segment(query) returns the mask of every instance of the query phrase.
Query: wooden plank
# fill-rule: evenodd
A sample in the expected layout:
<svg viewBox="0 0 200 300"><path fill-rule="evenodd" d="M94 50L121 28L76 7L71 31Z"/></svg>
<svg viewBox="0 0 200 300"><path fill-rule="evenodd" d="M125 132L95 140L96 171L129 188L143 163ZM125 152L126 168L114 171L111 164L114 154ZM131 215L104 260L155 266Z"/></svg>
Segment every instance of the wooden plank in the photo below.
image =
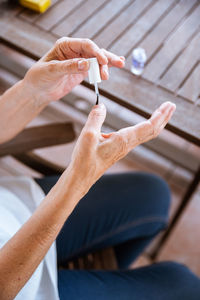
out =
<svg viewBox="0 0 200 300"><path fill-rule="evenodd" d="M84 269L84 261L82 257L79 257L78 260L79 269L81 270Z"/></svg>
<svg viewBox="0 0 200 300"><path fill-rule="evenodd" d="M70 1L72 0L62 0L64 1L59 1L56 5L52 7L43 15L42 15L37 19L36 24L43 29L47 31L51 29L54 26L61 20L66 16L74 9L78 7L83 0L76 0Z"/></svg>
<svg viewBox="0 0 200 300"><path fill-rule="evenodd" d="M172 91L176 91L185 78L189 73L200 58L200 33L198 34L197 34L184 51L178 58L174 63L168 70L159 82L159 86L160 85ZM199 87L200 85L200 80L198 85ZM197 81L194 82L197 83ZM193 88L195 88L194 85Z"/></svg>
<svg viewBox="0 0 200 300"><path fill-rule="evenodd" d="M159 52L155 55L151 61L146 67L142 77L147 79L153 82L157 82L157 81L177 55L186 47L189 40L195 33L197 31L200 24L200 4L186 19L170 37L165 43Z"/></svg>
<svg viewBox="0 0 200 300"><path fill-rule="evenodd" d="M96 252L93 254L94 258L94 269L98 270L102 270L103 269L103 265L101 260L101 256L99 252Z"/></svg>
<svg viewBox="0 0 200 300"><path fill-rule="evenodd" d="M108 22L120 12L127 3L131 1L132 0L126 0L122 1L116 0L111 0L101 9L98 12L88 19L88 21L84 24L78 29L77 29L73 35L73 37L77 37L88 38L92 39L99 31L105 27Z"/></svg>
<svg viewBox="0 0 200 300"><path fill-rule="evenodd" d="M17 18L12 18L6 17L4 18L0 18L0 39L9 46L17 50L34 59L38 59L39 58L50 49L57 39L50 34L43 31L30 24L26 23L26 27L23 21Z"/></svg>
<svg viewBox="0 0 200 300"><path fill-rule="evenodd" d="M108 48L119 35L129 26L133 23L144 10L148 7L151 2L152 4L152 0L140 1L142 0L137 0L129 5L128 5L124 11L120 13L120 15L116 18L97 35L94 40L100 47Z"/></svg>
<svg viewBox="0 0 200 300"><path fill-rule="evenodd" d="M48 160L43 158L36 154L32 152L28 152L30 153L26 153L14 154L13 157L24 164L28 167L46 176L48 176L58 174L62 174L66 168L58 165Z"/></svg>
<svg viewBox="0 0 200 300"><path fill-rule="evenodd" d="M85 270L86 269L90 270L93 269L94 261L93 254L89 253L90 254L85 255L83 259L84 259Z"/></svg>
<svg viewBox="0 0 200 300"><path fill-rule="evenodd" d="M10 1L0 1L0 18L6 17L8 16L13 17L20 13L23 9L17 2L13 1L12 2Z"/></svg>
<svg viewBox="0 0 200 300"><path fill-rule="evenodd" d="M165 101L170 101L175 103L177 107L175 114L167 126L169 130L190 141L200 146L200 117L199 119L200 111L200 107L196 107L191 103L181 97L177 97L170 92L167 91L139 78L124 70L112 69L112 73L109 81L104 81L99 87L102 95L139 114L145 117L149 117L154 110L162 103ZM85 85L89 87L89 83Z"/></svg>
<svg viewBox="0 0 200 300"><path fill-rule="evenodd" d="M139 47L141 47L145 49L147 56L148 60L159 48L170 33L181 20L188 12L196 2L196 0L180 0L182 1L178 2L176 6L166 15L154 29L153 31L149 33L145 39L140 43Z"/></svg>
<svg viewBox="0 0 200 300"><path fill-rule="evenodd" d="M100 253L103 266L103 269L106 270L116 270L118 269L115 253L112 247L104 249L100 252Z"/></svg>
<svg viewBox="0 0 200 300"><path fill-rule="evenodd" d="M29 9L24 9L19 15L18 17L22 19L27 22L32 23L38 19L40 15L38 12L33 11Z"/></svg>
<svg viewBox="0 0 200 300"><path fill-rule="evenodd" d="M166 11L172 5L174 1L172 0L168 1L164 0L162 0L155 2L155 3L141 18L122 35L120 39L119 39L114 43L110 49L112 51L117 54L127 56L130 52L135 46L145 35L148 31L152 29L161 17Z"/></svg>
<svg viewBox="0 0 200 300"><path fill-rule="evenodd" d="M66 32L68 32L67 36L69 36L82 24L89 18L102 6L103 6L106 1L98 0L87 0L82 3L79 7L68 16L59 24L54 28L50 31L53 33L59 36L66 36Z"/></svg>
<svg viewBox="0 0 200 300"><path fill-rule="evenodd" d="M72 142L75 138L75 134L72 123L56 123L58 124L53 124L34 127L26 129L20 133L14 138L10 141L1 145L0 146L0 156L11 155L30 151L34 149L61 144Z"/></svg>
<svg viewBox="0 0 200 300"><path fill-rule="evenodd" d="M28 9L24 9L19 15L19 17L26 21L29 21L27 22L33 23L39 18L40 14L41 13L38 13L32 10ZM59 1L60 0L51 0L51 9L55 3ZM46 12L43 14L46 15Z"/></svg>
<svg viewBox="0 0 200 300"><path fill-rule="evenodd" d="M190 100L194 101L198 100L197 99L200 95L200 62L196 67L192 73L188 78L184 84L178 92L178 94Z"/></svg>

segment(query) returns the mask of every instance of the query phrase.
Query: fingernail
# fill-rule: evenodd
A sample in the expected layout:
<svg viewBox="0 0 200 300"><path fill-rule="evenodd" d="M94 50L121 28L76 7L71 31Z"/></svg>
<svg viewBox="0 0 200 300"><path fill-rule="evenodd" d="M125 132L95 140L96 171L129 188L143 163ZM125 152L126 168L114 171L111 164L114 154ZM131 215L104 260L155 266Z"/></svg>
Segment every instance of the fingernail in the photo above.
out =
<svg viewBox="0 0 200 300"><path fill-rule="evenodd" d="M173 107L175 111L176 108L176 104L174 103L172 103L172 107Z"/></svg>
<svg viewBox="0 0 200 300"><path fill-rule="evenodd" d="M120 59L124 61L125 59L125 57L124 56L120 56Z"/></svg>
<svg viewBox="0 0 200 300"><path fill-rule="evenodd" d="M94 108L99 109L105 109L105 105L102 103L98 103L100 104L95 105Z"/></svg>
<svg viewBox="0 0 200 300"><path fill-rule="evenodd" d="M104 109L105 107L106 106L102 103L100 103L99 106L99 108Z"/></svg>
<svg viewBox="0 0 200 300"><path fill-rule="evenodd" d="M79 60L78 63L78 70L81 71L87 71L89 68L89 61L85 60Z"/></svg>

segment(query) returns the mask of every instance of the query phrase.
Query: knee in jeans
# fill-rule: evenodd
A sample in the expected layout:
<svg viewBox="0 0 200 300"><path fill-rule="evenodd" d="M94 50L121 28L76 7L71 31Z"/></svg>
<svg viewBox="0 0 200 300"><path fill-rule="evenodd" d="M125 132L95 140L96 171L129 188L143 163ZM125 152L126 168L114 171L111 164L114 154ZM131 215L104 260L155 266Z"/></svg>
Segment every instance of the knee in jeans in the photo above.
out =
<svg viewBox="0 0 200 300"><path fill-rule="evenodd" d="M174 262L162 262L151 265L155 272L156 268L158 273L158 275L164 279L163 281L165 285L165 286L169 287L170 286L174 291L175 295L173 299L186 299L199 300L200 298L200 279L186 266L182 264Z"/></svg>
<svg viewBox="0 0 200 300"><path fill-rule="evenodd" d="M144 205L149 205L149 210L152 210L152 214L159 215L161 215L167 219L168 219L168 214L170 203L171 196L170 195L170 190L168 184L160 177L156 175L148 173L139 173L135 176L138 176L138 181L139 179L141 181L141 185L143 189L143 194L145 195L144 200L145 201Z"/></svg>
<svg viewBox="0 0 200 300"><path fill-rule="evenodd" d="M154 187L154 199L157 205L165 209L165 213L168 214L168 210L170 205L171 195L169 187L166 181L160 177L156 175L152 175L152 184Z"/></svg>
<svg viewBox="0 0 200 300"><path fill-rule="evenodd" d="M163 266L165 270L166 273L167 271L170 275L172 277L176 278L176 279L181 281L181 280L185 281L186 279L193 278L193 280L197 280L197 281L199 284L199 292L200 290L200 279L185 265L180 263L168 261L166 262L164 262L158 263Z"/></svg>

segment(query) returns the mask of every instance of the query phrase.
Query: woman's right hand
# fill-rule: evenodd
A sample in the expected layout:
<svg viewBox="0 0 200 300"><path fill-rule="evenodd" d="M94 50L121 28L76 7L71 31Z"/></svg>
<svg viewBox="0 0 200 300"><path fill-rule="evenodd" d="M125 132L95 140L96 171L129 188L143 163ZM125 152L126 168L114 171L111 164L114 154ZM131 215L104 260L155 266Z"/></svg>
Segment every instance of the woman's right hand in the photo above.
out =
<svg viewBox="0 0 200 300"><path fill-rule="evenodd" d="M172 102L165 102L154 112L149 120L140 123L134 126L122 129L116 132L112 132L108 134L101 133L101 128L106 116L106 107L102 104L94 106L88 117L87 121L80 135L72 155L70 166L66 171L71 173L72 177L74 178L73 182L75 183L77 191L81 192L81 196L85 195L90 188L103 174L109 167L122 158L130 151L137 146L154 138L157 137L170 119L176 107Z"/></svg>

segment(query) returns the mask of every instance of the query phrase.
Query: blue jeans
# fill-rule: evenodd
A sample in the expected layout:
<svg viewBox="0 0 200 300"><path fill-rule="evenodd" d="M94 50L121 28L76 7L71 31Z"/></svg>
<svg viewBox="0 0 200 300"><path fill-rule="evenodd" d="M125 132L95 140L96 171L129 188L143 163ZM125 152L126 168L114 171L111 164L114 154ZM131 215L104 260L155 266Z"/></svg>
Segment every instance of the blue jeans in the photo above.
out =
<svg viewBox="0 0 200 300"><path fill-rule="evenodd" d="M148 300L183 300L187 299L194 300L200 299L200 280L189 269L182 265L170 262L152 264L151 266L130 270L126 269L143 251L157 234L166 227L168 219L168 213L170 201L170 193L167 184L160 178L154 175L143 173L128 173L124 174L105 175L93 186L85 197L81 200L65 223L57 239L57 257L59 266L74 258L110 246L114 247L119 267L119 271L108 271L66 270L58 270L58 284L60 299L81 300L127 300L131 299ZM58 177L54 176L36 180L47 193L56 182Z"/></svg>

